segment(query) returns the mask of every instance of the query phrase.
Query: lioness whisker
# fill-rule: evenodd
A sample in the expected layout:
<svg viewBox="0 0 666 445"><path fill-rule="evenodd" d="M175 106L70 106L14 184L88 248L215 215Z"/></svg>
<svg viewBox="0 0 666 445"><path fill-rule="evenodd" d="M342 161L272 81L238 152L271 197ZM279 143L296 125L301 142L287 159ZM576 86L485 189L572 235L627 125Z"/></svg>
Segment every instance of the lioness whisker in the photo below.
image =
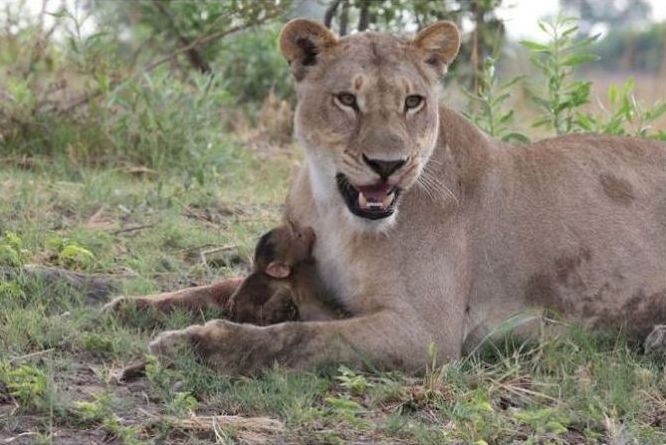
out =
<svg viewBox="0 0 666 445"><path fill-rule="evenodd" d="M446 185L426 170L424 170L421 175L419 179L425 185L430 188L435 196L440 196L444 194L448 194L458 205L459 203L458 199L456 196Z"/></svg>

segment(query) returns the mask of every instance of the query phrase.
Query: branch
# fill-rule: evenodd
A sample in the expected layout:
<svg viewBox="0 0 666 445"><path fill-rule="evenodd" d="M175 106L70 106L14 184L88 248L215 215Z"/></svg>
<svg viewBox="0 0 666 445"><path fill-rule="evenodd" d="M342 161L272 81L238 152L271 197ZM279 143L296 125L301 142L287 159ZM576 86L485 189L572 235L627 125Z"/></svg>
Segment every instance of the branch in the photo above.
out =
<svg viewBox="0 0 666 445"><path fill-rule="evenodd" d="M190 43L174 51L168 55L158 59L145 65L142 71L133 73L124 79L111 82L110 89L130 79L146 73L167 62L175 57L192 49L246 29L260 24L277 17L282 13L277 9L274 13L267 15L258 21L235 26L224 30L201 36ZM75 99L67 105L59 110L59 114L65 114L95 98L103 94L102 89L100 89L84 94Z"/></svg>
<svg viewBox="0 0 666 445"><path fill-rule="evenodd" d="M326 27L330 29L332 24L332 21L334 17L338 7L340 4L342 0L333 0L332 2L326 10L324 16L324 24Z"/></svg>
<svg viewBox="0 0 666 445"><path fill-rule="evenodd" d="M166 19L168 21L169 27L181 43L186 46L191 43L185 36L181 34L177 26L173 17L162 2L158 1L153 1L153 3L159 11ZM202 73L207 74L211 73L211 68L207 61L203 57L196 48L190 48L185 52L191 65Z"/></svg>

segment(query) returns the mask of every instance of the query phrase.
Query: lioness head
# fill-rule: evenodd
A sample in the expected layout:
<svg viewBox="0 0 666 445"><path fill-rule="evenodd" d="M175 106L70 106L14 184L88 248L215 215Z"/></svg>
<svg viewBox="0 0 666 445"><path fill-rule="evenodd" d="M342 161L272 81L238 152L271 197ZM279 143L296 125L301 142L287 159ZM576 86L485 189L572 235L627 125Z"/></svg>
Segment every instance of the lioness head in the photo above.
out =
<svg viewBox="0 0 666 445"><path fill-rule="evenodd" d="M284 26L280 36L281 51L289 63L297 84L298 102L295 119L295 129L297 137L305 149L315 200L328 208L339 206L365 228L383 228L394 220L401 193L415 184L434 148L438 134L438 94L439 78L457 54L461 36L452 22L438 22L424 29L411 41L385 34L364 32L337 39L324 25L305 19L294 19Z"/></svg>

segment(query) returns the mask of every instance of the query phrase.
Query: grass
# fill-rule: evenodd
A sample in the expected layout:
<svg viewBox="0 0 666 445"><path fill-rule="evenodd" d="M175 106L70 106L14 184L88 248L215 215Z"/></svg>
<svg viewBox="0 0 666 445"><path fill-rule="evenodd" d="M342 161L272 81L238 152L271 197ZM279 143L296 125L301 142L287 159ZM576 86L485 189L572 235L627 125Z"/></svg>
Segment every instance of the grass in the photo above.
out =
<svg viewBox="0 0 666 445"><path fill-rule="evenodd" d="M133 312L125 322L98 312L102 301L87 297L85 291L18 273L0 282L0 443L93 443L137 444L160 443L188 444L219 443L386 443L533 444L666 444L666 381L663 358L648 357L618 333L591 337L574 329L558 338L527 344L507 342L486 353L444 367L424 370L424 376L416 377L393 373L373 373L345 367L297 374L274 367L257 379L222 377L185 356L175 367L165 368L151 360L145 377L120 385L112 380L114 372L143 357L148 340L160 329L180 327L224 314L204 313L194 319L180 312L156 321L150 314ZM129 168L99 170L52 158L10 159L0 170L0 265L40 264L114 278L121 294L144 294L199 284L244 272L257 235L277 222L288 178L297 157L289 151L266 159L229 143L221 147L228 161L202 182L187 182L177 169L161 173Z"/></svg>

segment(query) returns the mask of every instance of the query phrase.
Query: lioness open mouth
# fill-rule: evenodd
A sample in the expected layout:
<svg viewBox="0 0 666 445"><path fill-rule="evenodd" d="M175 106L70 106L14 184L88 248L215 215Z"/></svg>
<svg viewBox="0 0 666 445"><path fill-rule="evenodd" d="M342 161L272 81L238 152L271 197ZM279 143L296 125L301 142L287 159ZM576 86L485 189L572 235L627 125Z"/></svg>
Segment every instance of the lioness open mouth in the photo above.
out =
<svg viewBox="0 0 666 445"><path fill-rule="evenodd" d="M386 218L392 215L395 211L397 202L402 189L383 183L355 188L344 174L338 173L336 177L338 188L349 210L355 215L364 218L374 220Z"/></svg>

